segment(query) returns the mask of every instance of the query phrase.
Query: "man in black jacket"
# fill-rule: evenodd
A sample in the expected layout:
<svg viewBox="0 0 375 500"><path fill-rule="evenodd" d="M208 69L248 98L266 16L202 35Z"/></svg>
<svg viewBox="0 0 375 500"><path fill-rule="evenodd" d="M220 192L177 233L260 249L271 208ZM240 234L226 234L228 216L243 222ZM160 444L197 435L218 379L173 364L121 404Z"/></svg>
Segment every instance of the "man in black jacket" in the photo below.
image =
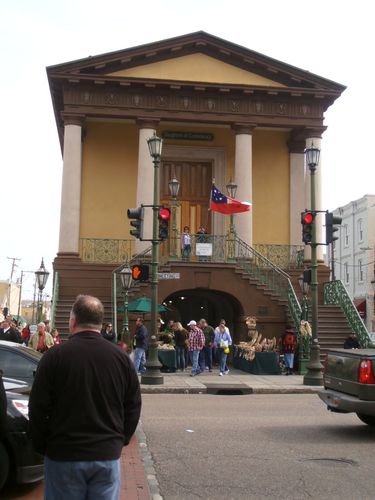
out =
<svg viewBox="0 0 375 500"><path fill-rule="evenodd" d="M128 444L136 428L140 416L141 404L140 386L132 362L125 352L103 338L100 333L103 320L104 307L97 298L80 295L74 304L70 316L69 327L71 335L69 341L53 347L43 355L38 367L29 400L30 431L35 450L45 455L45 497L57 500L73 499L118 500L120 487L120 458L122 447Z"/></svg>
<svg viewBox="0 0 375 500"><path fill-rule="evenodd" d="M7 319L2 322L0 330L0 340L13 342L17 343L21 343L22 339L20 334L17 329L12 326L10 321Z"/></svg>

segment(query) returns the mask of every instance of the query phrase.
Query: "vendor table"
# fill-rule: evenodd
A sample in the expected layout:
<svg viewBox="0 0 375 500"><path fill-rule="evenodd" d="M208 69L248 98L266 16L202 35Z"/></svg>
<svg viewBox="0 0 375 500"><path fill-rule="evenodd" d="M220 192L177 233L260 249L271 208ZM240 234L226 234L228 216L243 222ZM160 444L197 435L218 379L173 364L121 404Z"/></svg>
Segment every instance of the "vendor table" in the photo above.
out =
<svg viewBox="0 0 375 500"><path fill-rule="evenodd" d="M278 375L281 373L279 363L279 357L278 353L274 352L255 352L255 358L253 361L249 361L238 355L242 351L237 347L233 360L233 367L246 372L258 375Z"/></svg>
<svg viewBox="0 0 375 500"><path fill-rule="evenodd" d="M162 365L161 371L170 372L175 372L177 368L176 357L176 353L175 349L170 349L166 350L160 349L158 351L158 356L159 360Z"/></svg>

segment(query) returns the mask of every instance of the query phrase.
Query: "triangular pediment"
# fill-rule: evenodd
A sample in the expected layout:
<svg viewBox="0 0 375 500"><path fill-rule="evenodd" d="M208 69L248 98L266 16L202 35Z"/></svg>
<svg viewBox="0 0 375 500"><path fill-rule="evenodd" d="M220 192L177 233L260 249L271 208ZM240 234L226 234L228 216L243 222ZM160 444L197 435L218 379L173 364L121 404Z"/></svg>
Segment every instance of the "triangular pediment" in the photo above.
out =
<svg viewBox="0 0 375 500"><path fill-rule="evenodd" d="M50 78L65 75L73 76L117 78L133 78L206 82L224 84L236 84L267 87L286 87L302 89L315 89L321 91L325 91L339 95L346 87L285 63L201 31L198 32L148 44L49 67L47 71Z"/></svg>
<svg viewBox="0 0 375 500"><path fill-rule="evenodd" d="M257 86L280 87L284 87L284 85L265 77L230 64L221 61L205 54L199 53L195 53L171 59L125 69L109 74L106 76L152 79L198 82Z"/></svg>

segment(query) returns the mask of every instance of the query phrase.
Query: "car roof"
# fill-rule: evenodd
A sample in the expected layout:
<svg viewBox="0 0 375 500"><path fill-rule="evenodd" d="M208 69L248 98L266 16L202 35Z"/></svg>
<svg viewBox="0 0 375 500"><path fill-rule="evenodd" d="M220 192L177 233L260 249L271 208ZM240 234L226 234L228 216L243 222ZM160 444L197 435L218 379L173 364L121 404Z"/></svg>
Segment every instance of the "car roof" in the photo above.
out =
<svg viewBox="0 0 375 500"><path fill-rule="evenodd" d="M33 358L35 361L39 361L42 356L42 354L24 345L18 343L6 341L1 341L0 339L0 350L4 349L20 351L19 352Z"/></svg>

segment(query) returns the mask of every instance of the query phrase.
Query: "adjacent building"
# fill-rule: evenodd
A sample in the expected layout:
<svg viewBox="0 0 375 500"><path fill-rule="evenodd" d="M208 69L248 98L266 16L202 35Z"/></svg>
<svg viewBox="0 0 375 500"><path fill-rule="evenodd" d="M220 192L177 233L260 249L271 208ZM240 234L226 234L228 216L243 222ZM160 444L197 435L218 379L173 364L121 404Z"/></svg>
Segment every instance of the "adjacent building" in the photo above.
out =
<svg viewBox="0 0 375 500"><path fill-rule="evenodd" d="M375 332L374 299L374 291L372 283L374 279L375 217L375 195L366 195L360 198L334 210L334 214L342 218L342 223L337 234L339 238L334 244L333 254L334 268L334 277L342 281L359 312L369 331Z"/></svg>

